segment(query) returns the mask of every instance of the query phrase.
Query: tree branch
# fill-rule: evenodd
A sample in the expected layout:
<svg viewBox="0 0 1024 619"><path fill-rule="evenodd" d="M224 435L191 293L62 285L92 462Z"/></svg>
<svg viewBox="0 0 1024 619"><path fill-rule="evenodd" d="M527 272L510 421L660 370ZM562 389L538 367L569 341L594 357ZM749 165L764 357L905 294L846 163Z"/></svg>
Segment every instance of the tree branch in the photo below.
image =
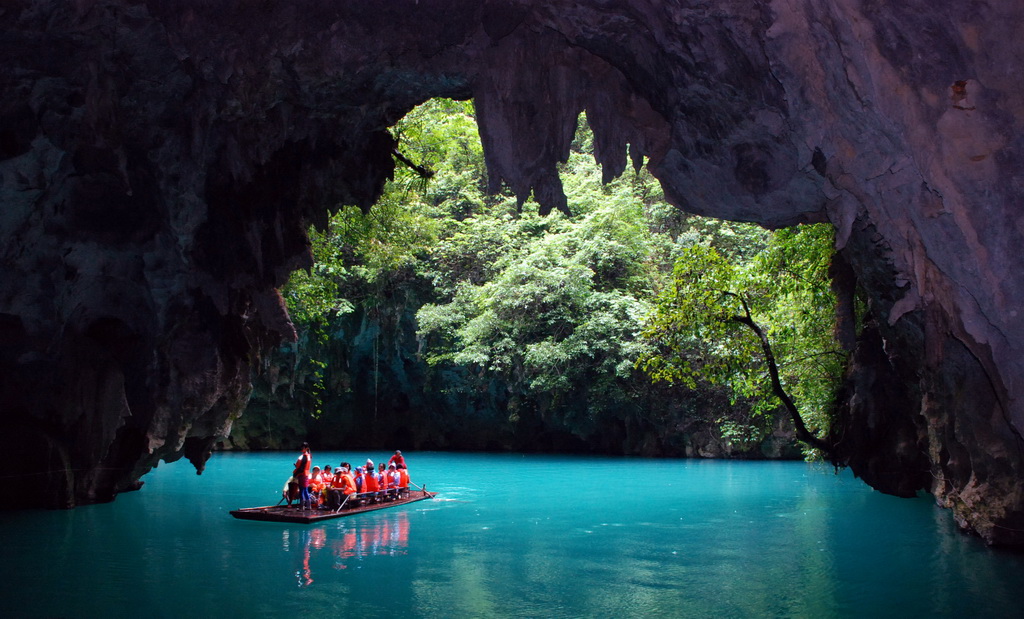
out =
<svg viewBox="0 0 1024 619"><path fill-rule="evenodd" d="M416 164L399 152L395 147L392 151L393 156L399 161L418 174L421 178L428 179L434 176L435 172L427 167Z"/></svg>
<svg viewBox="0 0 1024 619"><path fill-rule="evenodd" d="M828 442L813 435L807 428L795 404L783 387L780 380L778 367L769 341L765 333L753 319L748 305L744 297L731 293L727 293L738 298L744 310L744 315L730 317L732 321L746 326L752 330L758 338L768 366L773 392L779 399L792 418L796 431L798 439L813 447L822 450L827 454L831 454L831 446Z"/></svg>

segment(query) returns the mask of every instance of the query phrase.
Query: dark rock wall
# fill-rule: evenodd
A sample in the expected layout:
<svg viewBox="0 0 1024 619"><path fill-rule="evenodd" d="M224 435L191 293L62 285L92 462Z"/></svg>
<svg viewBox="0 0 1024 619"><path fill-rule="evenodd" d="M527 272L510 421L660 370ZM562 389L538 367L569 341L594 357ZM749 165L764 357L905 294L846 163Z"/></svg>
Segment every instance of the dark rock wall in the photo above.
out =
<svg viewBox="0 0 1024 619"><path fill-rule="evenodd" d="M526 0L296 0L284 2L178 0L6 1L0 4L0 394L3 465L23 496L55 504L104 499L132 486L157 460L189 456L200 469L211 444L226 434L249 393L249 368L269 346L294 335L275 288L309 259L303 228L339 201L369 207L392 168L388 126L418 102L434 96L475 97L492 184L506 183L523 198L532 192L546 208L565 208L555 164L566 156L576 113L586 108L606 175L646 160L675 204L701 214L779 225L828 219L838 227L840 251L871 300L871 327L859 343L840 427L840 456L877 488L901 494L930 490L969 528L998 543L1020 543L1024 524L1022 429L1024 425L1024 278L1021 274L1024 92L1019 88L1024 7L1018 0L797 1Z"/></svg>

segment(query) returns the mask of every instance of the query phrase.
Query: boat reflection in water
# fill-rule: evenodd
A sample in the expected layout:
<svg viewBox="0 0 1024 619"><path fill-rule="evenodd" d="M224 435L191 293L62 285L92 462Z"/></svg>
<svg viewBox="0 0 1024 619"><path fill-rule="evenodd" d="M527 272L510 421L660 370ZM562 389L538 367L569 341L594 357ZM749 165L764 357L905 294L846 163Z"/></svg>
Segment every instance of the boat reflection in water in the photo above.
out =
<svg viewBox="0 0 1024 619"><path fill-rule="evenodd" d="M398 556L407 554L409 535L409 520L406 511L397 511L381 515L372 522L352 522L348 520L334 524L298 529L290 528L283 531L283 549L287 552L298 552L299 559L296 575L300 587L308 587L314 582L312 563L322 563L320 556L328 551L333 557L333 569L343 570L369 556Z"/></svg>

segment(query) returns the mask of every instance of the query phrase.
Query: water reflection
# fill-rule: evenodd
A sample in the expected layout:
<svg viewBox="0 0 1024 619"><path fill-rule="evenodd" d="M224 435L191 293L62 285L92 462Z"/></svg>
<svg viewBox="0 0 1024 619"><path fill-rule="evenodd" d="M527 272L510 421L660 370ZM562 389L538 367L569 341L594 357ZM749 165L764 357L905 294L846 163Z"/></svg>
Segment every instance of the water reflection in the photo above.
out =
<svg viewBox="0 0 1024 619"><path fill-rule="evenodd" d="M407 554L409 539L409 521L407 511L398 511L393 513L381 514L372 521L348 522L342 521L322 526L284 529L282 533L282 544L284 552L295 553L295 575L299 587L309 587L315 582L313 564L324 565L324 554L329 553L333 558L332 567L336 570L344 570L370 556L399 556Z"/></svg>

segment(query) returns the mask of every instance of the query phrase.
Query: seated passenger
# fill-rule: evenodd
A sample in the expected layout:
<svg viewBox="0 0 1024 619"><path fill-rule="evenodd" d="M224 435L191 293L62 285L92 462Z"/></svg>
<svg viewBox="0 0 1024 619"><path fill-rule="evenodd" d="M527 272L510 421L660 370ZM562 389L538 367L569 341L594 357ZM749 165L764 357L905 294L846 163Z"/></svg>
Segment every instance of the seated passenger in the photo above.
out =
<svg viewBox="0 0 1024 619"><path fill-rule="evenodd" d="M357 490L354 477L351 472L351 466L346 462L342 464L343 472L341 478L341 484L339 488L340 491L343 496L349 496L357 493Z"/></svg>
<svg viewBox="0 0 1024 619"><path fill-rule="evenodd" d="M379 497L386 498L390 491L388 490L389 486L389 479L385 463L381 462L376 476L378 487Z"/></svg>
<svg viewBox="0 0 1024 619"><path fill-rule="evenodd" d="M410 479L408 471L404 464L402 464L397 466L399 477L399 492L401 493L408 494Z"/></svg>
<svg viewBox="0 0 1024 619"><path fill-rule="evenodd" d="M370 498L372 500L376 500L379 489L379 484L371 461L365 469L362 478L362 492L373 494Z"/></svg>
<svg viewBox="0 0 1024 619"><path fill-rule="evenodd" d="M321 504L328 504L328 493L332 486L334 476L330 465L325 465L321 473L321 489L320 493L321 495L320 500Z"/></svg>
<svg viewBox="0 0 1024 619"><path fill-rule="evenodd" d="M393 492L395 496L398 496L400 487L401 478L395 464L389 464L387 476L389 491Z"/></svg>
<svg viewBox="0 0 1024 619"><path fill-rule="evenodd" d="M291 476L286 482L282 491L283 496L281 500L287 500L286 506L290 506L293 500L298 501L300 496L300 491L295 476Z"/></svg>
<svg viewBox="0 0 1024 619"><path fill-rule="evenodd" d="M323 488L323 481L320 467L314 466L311 472L308 489L311 502L311 507L315 508L319 506L321 496Z"/></svg>
<svg viewBox="0 0 1024 619"><path fill-rule="evenodd" d="M339 465L335 470L329 481L325 490L325 498L328 506L335 509L342 504L343 496L340 490L342 484L341 481L343 470Z"/></svg>
<svg viewBox="0 0 1024 619"><path fill-rule="evenodd" d="M355 474L354 476L357 492L360 493L364 492L364 469L361 467L357 467L355 470Z"/></svg>

